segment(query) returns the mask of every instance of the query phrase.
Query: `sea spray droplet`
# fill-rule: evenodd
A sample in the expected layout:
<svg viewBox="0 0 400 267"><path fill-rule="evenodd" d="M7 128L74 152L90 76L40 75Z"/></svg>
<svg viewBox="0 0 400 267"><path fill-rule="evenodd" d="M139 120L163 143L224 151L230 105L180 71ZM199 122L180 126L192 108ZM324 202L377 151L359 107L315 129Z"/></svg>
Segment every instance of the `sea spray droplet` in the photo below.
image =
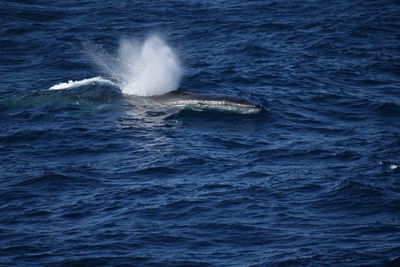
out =
<svg viewBox="0 0 400 267"><path fill-rule="evenodd" d="M139 43L136 39L124 39L120 41L118 53L115 57L110 56L101 49L97 49L94 53L92 49L89 53L96 65L116 81L124 94L143 96L148 96L161 95L177 89L182 75L182 69L178 58L172 49L163 39L156 35L151 35L145 39L143 43Z"/></svg>

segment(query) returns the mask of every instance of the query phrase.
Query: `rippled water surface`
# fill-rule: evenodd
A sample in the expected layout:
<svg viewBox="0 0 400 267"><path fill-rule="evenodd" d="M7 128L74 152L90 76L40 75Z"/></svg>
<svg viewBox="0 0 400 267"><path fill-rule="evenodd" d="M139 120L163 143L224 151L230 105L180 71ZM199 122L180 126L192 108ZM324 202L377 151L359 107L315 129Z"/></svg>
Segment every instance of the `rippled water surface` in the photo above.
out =
<svg viewBox="0 0 400 267"><path fill-rule="evenodd" d="M134 1L39 1L5 1L0 6L0 260L0 266L371 266L398 263L400 254L400 16L400 6L398 1ZM104 75L92 62L85 49L88 43L99 45L110 52L117 49L121 38L143 39L150 33L161 35L179 56L184 72L179 89L245 98L264 107L264 112L250 115L160 107L143 103L143 99L119 94L105 86L93 84L74 90L49 91L48 87L70 80L79 80Z"/></svg>

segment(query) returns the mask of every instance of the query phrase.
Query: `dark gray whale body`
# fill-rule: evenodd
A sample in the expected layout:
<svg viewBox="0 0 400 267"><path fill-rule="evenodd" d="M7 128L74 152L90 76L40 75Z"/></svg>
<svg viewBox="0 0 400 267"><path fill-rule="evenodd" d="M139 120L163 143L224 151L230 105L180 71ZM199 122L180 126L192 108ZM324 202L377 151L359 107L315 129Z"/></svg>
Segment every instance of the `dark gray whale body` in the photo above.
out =
<svg viewBox="0 0 400 267"><path fill-rule="evenodd" d="M151 96L136 96L126 95L131 99L135 99L140 101L144 100L146 104L149 104L148 100L150 100L150 104L159 104L173 107L186 108L199 111L206 110L212 110L230 112L244 114L252 114L257 113L263 110L262 106L252 103L247 100L240 98L221 95L206 94L181 90L174 90L163 95ZM117 99L122 97L123 93L120 87L115 82L98 77L94 78L86 79L81 81L62 83L51 87L50 90L61 90L61 94L69 95L71 90L64 90L67 89L74 89L74 93L78 95L81 98L99 101Z"/></svg>
<svg viewBox="0 0 400 267"><path fill-rule="evenodd" d="M205 94L185 91L181 90L176 90L163 95L150 97L152 100L163 105L179 107L188 108L195 110L214 110L232 112L244 114L251 114L260 112L263 108L259 105L250 102L246 100L241 98L218 95Z"/></svg>

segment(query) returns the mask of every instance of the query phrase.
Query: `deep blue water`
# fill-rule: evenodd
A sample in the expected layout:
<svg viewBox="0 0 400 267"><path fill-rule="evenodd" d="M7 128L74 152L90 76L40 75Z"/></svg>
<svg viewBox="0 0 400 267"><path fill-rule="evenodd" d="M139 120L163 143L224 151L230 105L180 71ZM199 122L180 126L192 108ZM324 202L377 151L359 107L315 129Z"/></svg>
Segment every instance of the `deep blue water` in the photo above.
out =
<svg viewBox="0 0 400 267"><path fill-rule="evenodd" d="M0 4L0 230L0 266L375 266L391 262L395 267L400 248L400 1L296 1L76 1L5 1ZM94 77L101 74L83 51L87 41L115 51L121 38L143 38L152 31L161 34L177 52L185 69L180 89L242 97L264 106L265 112L251 115L218 112L168 109L159 110L137 105L134 97L115 97L93 86L87 90L100 91L100 95L52 92L47 89L58 82Z"/></svg>

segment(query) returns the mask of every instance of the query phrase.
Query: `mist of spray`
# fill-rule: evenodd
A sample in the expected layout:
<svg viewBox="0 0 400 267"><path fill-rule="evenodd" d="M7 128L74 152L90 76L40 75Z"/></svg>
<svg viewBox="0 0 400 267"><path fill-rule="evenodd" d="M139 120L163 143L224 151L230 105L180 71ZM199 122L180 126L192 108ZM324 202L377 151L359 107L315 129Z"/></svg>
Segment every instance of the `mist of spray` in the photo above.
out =
<svg viewBox="0 0 400 267"><path fill-rule="evenodd" d="M151 96L164 94L177 89L182 75L182 69L178 58L170 46L160 37L156 35L150 35L142 43L134 39L125 39L121 40L117 54L114 56L110 55L100 48L95 49L91 47L88 52L91 57L98 67L115 81L119 86L124 94L142 96Z"/></svg>

